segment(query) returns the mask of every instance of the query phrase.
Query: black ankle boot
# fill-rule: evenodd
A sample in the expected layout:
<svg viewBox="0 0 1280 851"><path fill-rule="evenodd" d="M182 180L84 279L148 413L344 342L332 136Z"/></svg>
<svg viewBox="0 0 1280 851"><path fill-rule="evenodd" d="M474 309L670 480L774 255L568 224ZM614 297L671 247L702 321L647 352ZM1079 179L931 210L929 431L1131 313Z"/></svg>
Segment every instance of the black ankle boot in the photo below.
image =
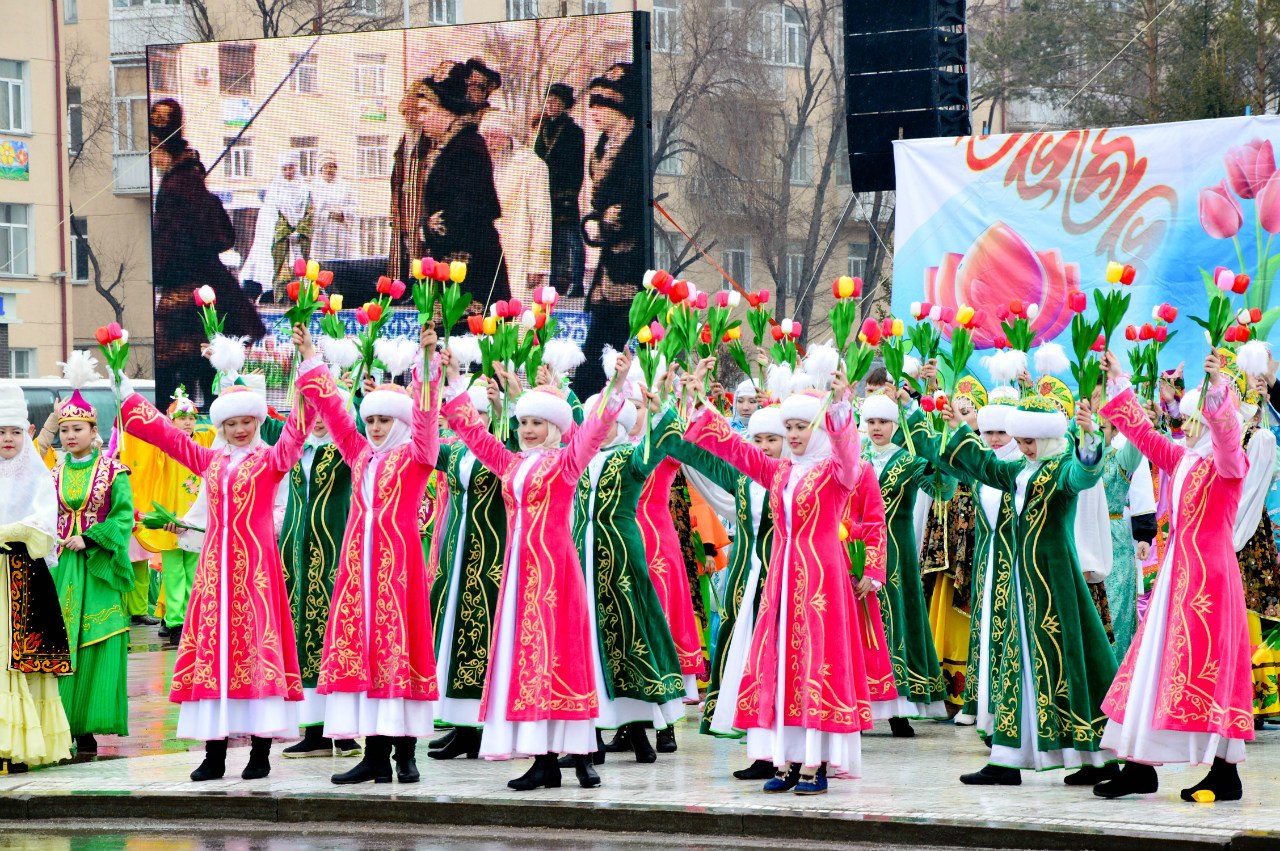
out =
<svg viewBox="0 0 1280 851"><path fill-rule="evenodd" d="M1090 765L1081 767L1078 771L1068 775L1063 779L1064 784L1071 786L1095 786L1100 783L1118 778L1122 767L1116 763L1109 763L1102 766L1096 766Z"/></svg>
<svg viewBox="0 0 1280 851"><path fill-rule="evenodd" d="M908 719L899 717L893 717L889 719L889 723L893 737L902 738L909 738L915 736L915 732Z"/></svg>
<svg viewBox="0 0 1280 851"><path fill-rule="evenodd" d="M623 725L617 729L612 740L604 745L604 750L609 753L617 753L626 752L632 750L632 746L628 737L628 729L629 725Z"/></svg>
<svg viewBox="0 0 1280 851"><path fill-rule="evenodd" d="M596 733L596 749L591 755L591 761L593 765L602 765L606 760L606 744L604 743L601 731L597 728ZM558 759L557 765L562 768L572 768L576 766L575 757L577 755L567 754Z"/></svg>
<svg viewBox="0 0 1280 851"><path fill-rule="evenodd" d="M1215 756L1213 764L1205 778L1200 783L1181 791L1181 798L1188 802L1237 801L1242 798L1242 786L1236 765ZM1198 793L1209 793L1201 795L1201 799L1196 798Z"/></svg>
<svg viewBox="0 0 1280 851"><path fill-rule="evenodd" d="M91 734L86 734L75 737L75 742L77 755L95 755L98 750L98 746L95 736Z"/></svg>
<svg viewBox="0 0 1280 851"><path fill-rule="evenodd" d="M455 727L450 729L442 735L429 741L429 750L433 750L442 748L448 745L456 736L460 728Z"/></svg>
<svg viewBox="0 0 1280 851"><path fill-rule="evenodd" d="M458 727L449 742L439 749L429 751L428 757L440 760L453 759L459 756L464 756L468 759L477 759L481 738L481 732L478 728L466 727Z"/></svg>
<svg viewBox="0 0 1280 851"><path fill-rule="evenodd" d="M658 753L673 753L677 752L677 744L674 726L669 726L656 732L656 749Z"/></svg>
<svg viewBox="0 0 1280 851"><path fill-rule="evenodd" d="M169 646L176 647L179 645L183 631L184 624L179 624L169 628L169 632L167 639Z"/></svg>
<svg viewBox="0 0 1280 851"><path fill-rule="evenodd" d="M591 788L598 787L601 783L601 779L592 764L592 760L585 755L573 755L572 759L576 775L580 786L584 788Z"/></svg>
<svg viewBox="0 0 1280 851"><path fill-rule="evenodd" d="M366 740L363 757L357 765L345 772L332 775L331 782L338 785L350 785L372 781L376 783L388 783L392 782L391 758L392 738L384 736L368 736Z"/></svg>
<svg viewBox="0 0 1280 851"><path fill-rule="evenodd" d="M632 747L636 762L647 764L656 762L657 754L649 741L643 724L638 722L627 725L627 735Z"/></svg>
<svg viewBox="0 0 1280 851"><path fill-rule="evenodd" d="M225 765L227 749L227 739L222 739L205 741L205 757L201 764L191 773L190 778L193 782L221 779L225 773Z"/></svg>
<svg viewBox="0 0 1280 851"><path fill-rule="evenodd" d="M322 757L332 755L333 745L332 740L324 736L324 729L321 724L305 727L303 740L283 749L282 755L287 758Z"/></svg>
<svg viewBox="0 0 1280 851"><path fill-rule="evenodd" d="M1134 762L1126 762L1115 778L1096 784L1093 789L1095 795L1102 798L1113 799L1132 794L1150 794L1158 791L1158 776L1154 767Z"/></svg>
<svg viewBox="0 0 1280 851"><path fill-rule="evenodd" d="M988 764L979 771L962 775L959 780L966 785L986 785L1017 786L1021 785L1020 769L1007 768Z"/></svg>
<svg viewBox="0 0 1280 851"><path fill-rule="evenodd" d="M254 780L266 778L270 772L269 754L272 743L272 738L253 736L251 740L251 748L249 760L241 775L243 780Z"/></svg>
<svg viewBox="0 0 1280 851"><path fill-rule="evenodd" d="M551 753L535 757L532 767L522 776L508 782L508 788L518 791L530 791L540 787L551 788L559 788L561 784L561 772L557 762L557 754Z"/></svg>
<svg viewBox="0 0 1280 851"><path fill-rule="evenodd" d="M755 760L751 766L745 769L738 770L733 772L733 778L746 781L766 780L772 777L775 772L772 762L768 760Z"/></svg>
<svg viewBox="0 0 1280 851"><path fill-rule="evenodd" d="M395 756L397 780L401 783L414 783L419 782L420 776L416 763L416 738L409 736L395 738ZM476 747L478 750L479 740L479 731L472 730L476 737Z"/></svg>

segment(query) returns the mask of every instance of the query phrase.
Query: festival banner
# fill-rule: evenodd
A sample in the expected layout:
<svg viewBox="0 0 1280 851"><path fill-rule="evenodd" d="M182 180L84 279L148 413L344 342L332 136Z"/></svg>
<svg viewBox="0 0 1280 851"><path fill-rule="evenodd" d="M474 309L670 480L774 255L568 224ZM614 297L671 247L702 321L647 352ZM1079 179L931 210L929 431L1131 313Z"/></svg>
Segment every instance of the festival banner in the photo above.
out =
<svg viewBox="0 0 1280 851"><path fill-rule="evenodd" d="M1015 299L1041 308L1032 325L1039 342L1056 338L1069 350L1069 294L1077 289L1089 295L1104 283L1108 261L1133 266L1136 273L1126 323L1150 323L1153 308L1167 301L1181 312L1159 366L1165 370L1185 361L1188 383L1198 378L1207 343L1190 315L1206 316L1218 266L1252 277L1252 283L1237 304L1262 311L1253 333L1266 340L1280 336L1280 293L1274 292L1280 268L1280 182L1274 151L1280 146L1280 116L1244 117L1143 126L897 141L894 148L898 189L892 307L896 316L908 316L908 304L919 301L986 309L985 323L973 333L977 349L990 349L1000 329L996 313ZM1125 352L1130 343L1115 339L1115 348Z"/></svg>

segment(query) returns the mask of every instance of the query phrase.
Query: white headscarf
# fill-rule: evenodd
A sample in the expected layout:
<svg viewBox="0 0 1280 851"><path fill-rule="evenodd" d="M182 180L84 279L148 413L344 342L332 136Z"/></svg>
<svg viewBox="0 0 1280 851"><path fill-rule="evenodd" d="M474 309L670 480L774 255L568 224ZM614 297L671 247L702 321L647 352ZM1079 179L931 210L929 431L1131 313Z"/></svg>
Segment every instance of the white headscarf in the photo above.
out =
<svg viewBox="0 0 1280 851"><path fill-rule="evenodd" d="M793 455L792 459L795 466L804 468L816 465L832 456L832 450L830 438L823 423L811 427L811 435L803 455Z"/></svg>
<svg viewBox="0 0 1280 851"><path fill-rule="evenodd" d="M57 517L57 499L52 476L40 458L33 444L26 436L27 422L20 425L23 430L22 445L17 455L11 459L0 459L0 526L16 523L26 526L56 541ZM10 426L19 425L15 423L3 423ZM47 557L54 556L52 550Z"/></svg>
<svg viewBox="0 0 1280 851"><path fill-rule="evenodd" d="M409 425L398 419L394 419L389 433L381 443L376 445L369 439L370 444L375 454L383 454L409 443L412 437L412 431Z"/></svg>

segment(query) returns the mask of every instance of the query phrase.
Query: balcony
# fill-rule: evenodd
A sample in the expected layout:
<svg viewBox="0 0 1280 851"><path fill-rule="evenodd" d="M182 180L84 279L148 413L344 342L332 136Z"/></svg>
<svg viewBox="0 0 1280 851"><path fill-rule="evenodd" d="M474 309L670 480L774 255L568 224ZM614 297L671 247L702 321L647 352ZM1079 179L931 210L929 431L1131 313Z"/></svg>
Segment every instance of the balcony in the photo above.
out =
<svg viewBox="0 0 1280 851"><path fill-rule="evenodd" d="M149 157L146 152L114 152L113 157L113 194L124 196L147 196L150 191L150 168Z"/></svg>
<svg viewBox="0 0 1280 851"><path fill-rule="evenodd" d="M111 59L142 58L149 44L168 44L189 42L196 39L196 31L186 5L165 5L153 2L138 7L121 9L112 7L110 21L110 43Z"/></svg>

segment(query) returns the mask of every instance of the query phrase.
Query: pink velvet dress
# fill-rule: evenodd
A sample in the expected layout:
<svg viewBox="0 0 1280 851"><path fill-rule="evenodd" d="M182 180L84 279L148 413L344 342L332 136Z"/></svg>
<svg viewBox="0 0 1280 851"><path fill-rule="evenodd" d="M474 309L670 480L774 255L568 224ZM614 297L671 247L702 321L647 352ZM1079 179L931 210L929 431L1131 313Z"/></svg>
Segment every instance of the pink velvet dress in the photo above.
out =
<svg viewBox="0 0 1280 851"><path fill-rule="evenodd" d="M121 406L125 431L159 448L205 481L208 526L193 583L170 690L170 700L181 704L177 734L181 738L212 740L234 735L296 736L297 706L303 695L295 635L274 522L274 502L281 482L301 457L312 414L300 431L291 416L274 447L260 443L246 448L205 448L191 439L141 396L133 393Z"/></svg>
<svg viewBox="0 0 1280 851"><path fill-rule="evenodd" d="M351 508L339 556L318 682L318 692L325 696L325 730L328 737L387 736L431 736L434 727L433 702L438 699L427 572L418 526L422 500L438 454L438 392L431 392L432 407L424 411L418 403L419 384L409 390L414 399L411 433L406 443L379 452L358 430L325 365L305 363L297 384L309 407L317 410L352 475Z"/></svg>
<svg viewBox="0 0 1280 851"><path fill-rule="evenodd" d="M837 531L860 479L858 439L847 404L829 412L826 422L832 453L824 458L774 460L738 436L720 414L706 410L690 429L689 438L768 488L775 527L773 550L746 667L739 691L735 727L747 730L748 756L783 766L791 762L813 767L827 762L833 775L860 775L860 732L872 728L868 675L863 656L864 628L849 573L850 563Z"/></svg>
<svg viewBox="0 0 1280 851"><path fill-rule="evenodd" d="M624 398L615 394L601 416L593 409L563 447L512 452L486 429L466 393L460 393L442 408L449 426L485 466L500 477L508 516L507 559L499 592L488 671L480 711L483 728L480 754L490 760L554 753L588 754L596 750L595 719L599 715L584 576L570 528L577 483L613 426Z"/></svg>
<svg viewBox="0 0 1280 851"><path fill-rule="evenodd" d="M1149 607L1102 706L1109 719L1100 744L1124 759L1149 764L1185 763L1208 764L1217 756L1235 764L1244 760L1245 742L1253 739L1251 656L1243 586L1233 546L1232 531L1248 462L1239 440L1241 435L1234 395L1221 385L1208 392L1202 416L1210 432L1190 450L1156 432L1129 388L1115 395L1101 411L1152 463L1171 478L1171 537L1152 592Z"/></svg>

